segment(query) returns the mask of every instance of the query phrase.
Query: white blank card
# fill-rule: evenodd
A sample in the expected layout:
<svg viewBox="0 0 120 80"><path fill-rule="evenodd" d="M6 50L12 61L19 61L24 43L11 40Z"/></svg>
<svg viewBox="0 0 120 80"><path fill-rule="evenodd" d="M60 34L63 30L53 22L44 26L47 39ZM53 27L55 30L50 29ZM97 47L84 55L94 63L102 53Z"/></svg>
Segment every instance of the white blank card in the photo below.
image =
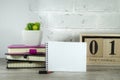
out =
<svg viewBox="0 0 120 80"><path fill-rule="evenodd" d="M47 50L47 55L46 60L47 58L47 64L46 64L48 72L49 71L64 71L79 72L86 72L86 43L80 42L48 42L47 48L48 52Z"/></svg>

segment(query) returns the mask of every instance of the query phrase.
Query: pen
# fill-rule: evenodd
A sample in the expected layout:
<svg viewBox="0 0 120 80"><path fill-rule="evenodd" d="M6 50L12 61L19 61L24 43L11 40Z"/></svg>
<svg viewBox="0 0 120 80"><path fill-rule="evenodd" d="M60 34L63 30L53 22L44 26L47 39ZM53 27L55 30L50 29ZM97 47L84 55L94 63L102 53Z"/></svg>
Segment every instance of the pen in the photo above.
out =
<svg viewBox="0 0 120 80"><path fill-rule="evenodd" d="M39 74L46 74L53 73L53 71L39 71Z"/></svg>

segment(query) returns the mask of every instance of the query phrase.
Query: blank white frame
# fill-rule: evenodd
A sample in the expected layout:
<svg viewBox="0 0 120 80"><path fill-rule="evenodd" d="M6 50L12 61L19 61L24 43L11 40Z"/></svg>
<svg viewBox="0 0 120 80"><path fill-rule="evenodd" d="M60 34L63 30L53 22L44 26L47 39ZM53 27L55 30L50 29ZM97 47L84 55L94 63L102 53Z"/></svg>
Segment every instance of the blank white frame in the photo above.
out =
<svg viewBox="0 0 120 80"><path fill-rule="evenodd" d="M47 55L48 59L47 67L48 71L64 71L79 72L86 72L86 43L80 42L48 42L48 51Z"/></svg>

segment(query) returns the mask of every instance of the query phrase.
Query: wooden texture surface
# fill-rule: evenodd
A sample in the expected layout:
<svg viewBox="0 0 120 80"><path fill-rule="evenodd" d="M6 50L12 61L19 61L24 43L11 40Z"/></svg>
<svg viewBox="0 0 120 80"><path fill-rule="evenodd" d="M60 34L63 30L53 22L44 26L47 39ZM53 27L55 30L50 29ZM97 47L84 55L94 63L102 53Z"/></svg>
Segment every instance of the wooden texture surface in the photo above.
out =
<svg viewBox="0 0 120 80"><path fill-rule="evenodd" d="M82 42L86 42L87 44L87 64L90 65L120 65L120 34L84 34L80 35L80 41Z"/></svg>

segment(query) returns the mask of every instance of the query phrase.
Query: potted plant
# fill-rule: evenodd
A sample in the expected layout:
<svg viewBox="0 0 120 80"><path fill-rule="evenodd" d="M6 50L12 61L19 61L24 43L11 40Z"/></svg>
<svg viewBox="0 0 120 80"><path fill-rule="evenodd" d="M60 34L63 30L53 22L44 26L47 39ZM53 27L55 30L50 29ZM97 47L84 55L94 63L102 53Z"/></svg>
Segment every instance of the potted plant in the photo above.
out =
<svg viewBox="0 0 120 80"><path fill-rule="evenodd" d="M24 44L27 45L33 45L31 46L36 45L40 45L41 39L41 33L40 28L41 24L38 22L34 22L36 23L28 23L22 33L23 39Z"/></svg>

